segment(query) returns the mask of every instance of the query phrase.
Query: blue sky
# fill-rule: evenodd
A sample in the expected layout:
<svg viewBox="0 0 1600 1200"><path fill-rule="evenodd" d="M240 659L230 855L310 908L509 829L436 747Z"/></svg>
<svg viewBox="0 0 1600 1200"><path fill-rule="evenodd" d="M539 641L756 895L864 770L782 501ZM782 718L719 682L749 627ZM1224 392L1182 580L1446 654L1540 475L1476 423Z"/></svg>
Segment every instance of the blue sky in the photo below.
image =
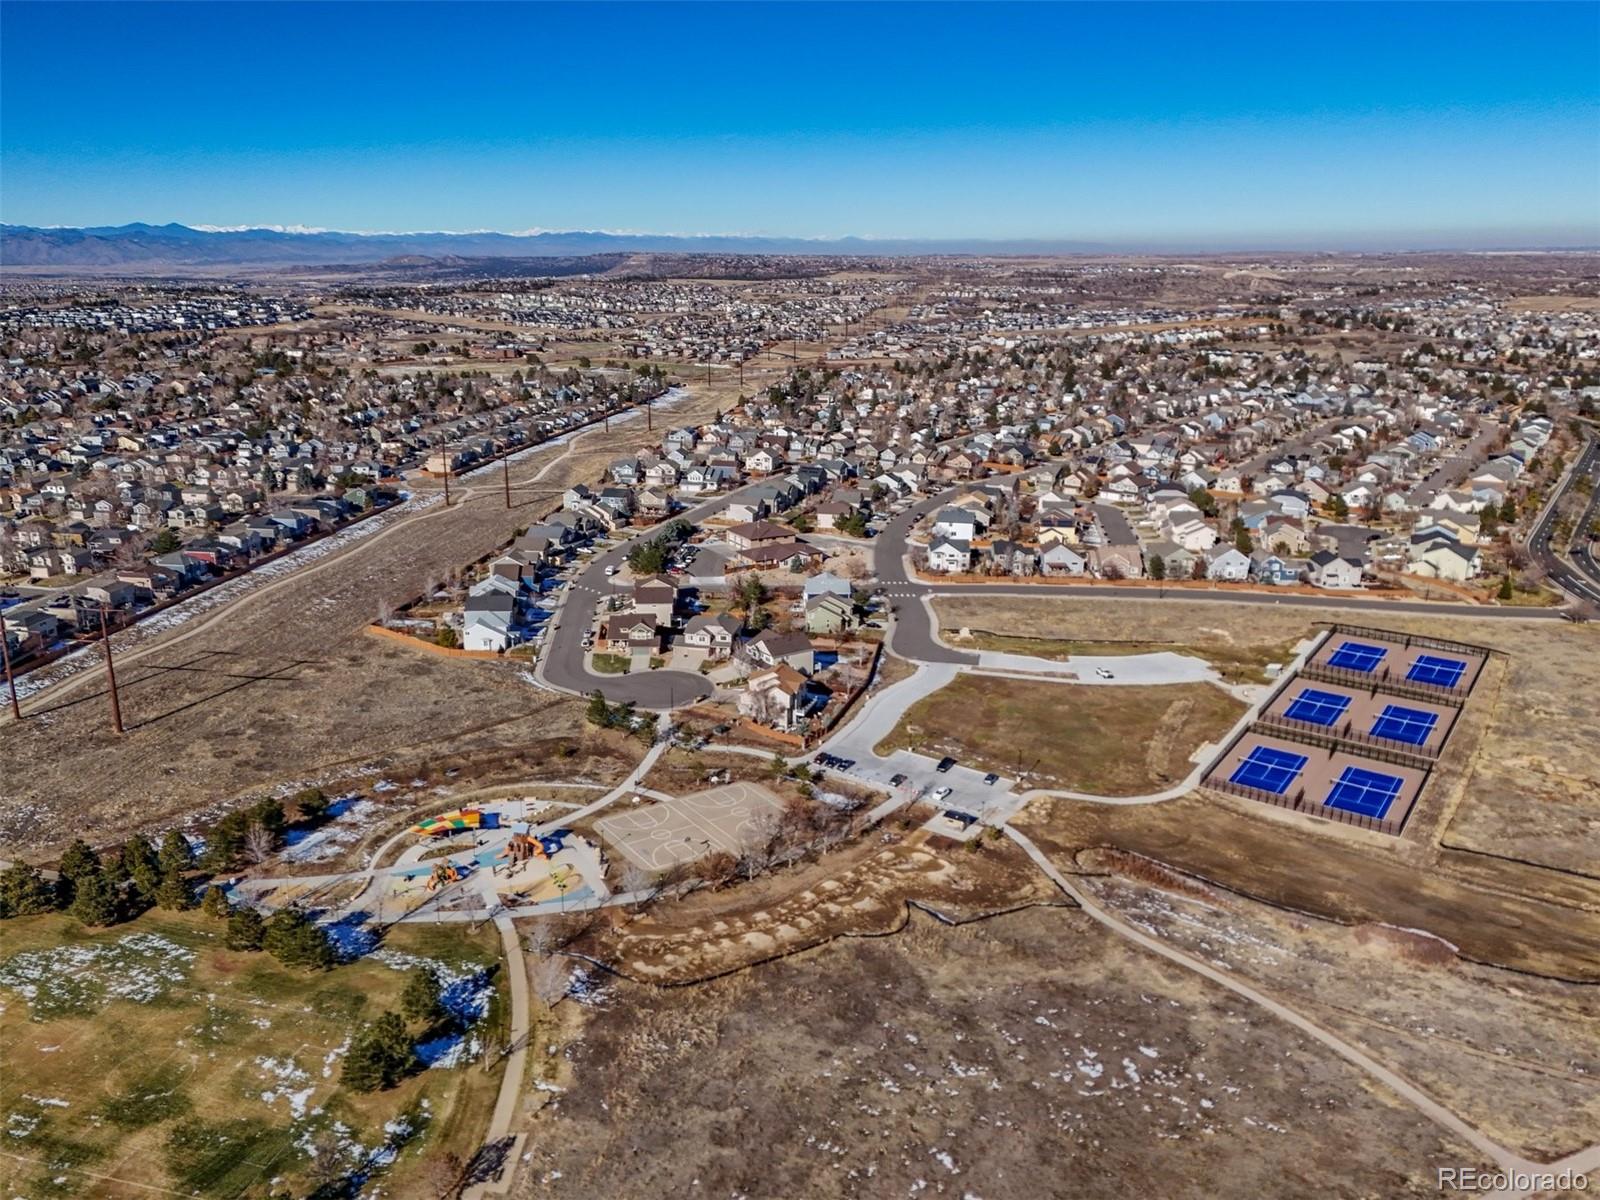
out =
<svg viewBox="0 0 1600 1200"><path fill-rule="evenodd" d="M1468 4L783 5L61 4L7 1L0 12L0 220L26 224L291 224L355 230L577 229L838 236L1045 238L1204 247L1600 244L1600 4Z"/></svg>

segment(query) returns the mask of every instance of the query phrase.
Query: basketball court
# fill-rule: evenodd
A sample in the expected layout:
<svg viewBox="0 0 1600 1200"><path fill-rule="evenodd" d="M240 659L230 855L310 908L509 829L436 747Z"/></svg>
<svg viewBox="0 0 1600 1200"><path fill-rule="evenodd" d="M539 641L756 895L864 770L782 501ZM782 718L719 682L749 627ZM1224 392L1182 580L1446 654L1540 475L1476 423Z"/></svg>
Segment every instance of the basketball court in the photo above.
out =
<svg viewBox="0 0 1600 1200"><path fill-rule="evenodd" d="M617 812L595 820L598 833L633 863L648 870L657 871L697 860L717 850L737 854L760 836L764 822L781 814L783 803L776 794L760 784L741 781L634 810Z"/></svg>

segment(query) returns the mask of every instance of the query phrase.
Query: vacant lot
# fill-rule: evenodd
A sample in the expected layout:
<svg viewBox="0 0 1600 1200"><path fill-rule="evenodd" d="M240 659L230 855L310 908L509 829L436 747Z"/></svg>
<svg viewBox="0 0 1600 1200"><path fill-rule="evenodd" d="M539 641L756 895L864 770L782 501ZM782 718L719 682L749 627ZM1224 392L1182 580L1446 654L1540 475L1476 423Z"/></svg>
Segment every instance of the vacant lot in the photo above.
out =
<svg viewBox="0 0 1600 1200"><path fill-rule="evenodd" d="M1129 851L1267 903L1349 924L1383 923L1426 931L1453 944L1465 959L1563 979L1600 983L1600 885L1570 880L1565 894L1545 899L1541 871L1498 862L1492 879L1463 880L1432 862L1433 849L1377 834L1314 822L1243 800L1195 794L1155 805L1113 806L1063 800L1034 800L1013 822L1061 864L1073 863L1085 852L1109 847Z"/></svg>
<svg viewBox="0 0 1600 1200"><path fill-rule="evenodd" d="M956 645L1063 660L1072 655L1118 655L1171 651L1195 655L1212 663L1227 682L1262 683L1269 681L1264 669L1270 663L1286 664L1293 658L1296 644L1315 631L1304 621L1297 622L1298 630L1286 637L1244 629L1236 630L1187 622L1148 621L1121 618L1108 623L1110 602L1093 602L1064 610L1060 604L1042 603L1029 598L938 597L932 602L946 638ZM971 642L951 636L963 628L972 632ZM1136 601L1133 606L1148 609L1159 607ZM1091 610L1080 615L1079 607Z"/></svg>
<svg viewBox="0 0 1600 1200"><path fill-rule="evenodd" d="M6 921L0 969L0 1034L7 1062L0 1088L0 1178L8 1196L148 1195L154 1189L211 1197L267 1194L267 1179L299 1196L344 1176L382 1178L385 1194L407 1198L437 1195L424 1161L452 1152L470 1157L481 1138L499 1079L473 1062L501 1027L496 937L462 930L396 929L374 953L320 975L284 968L264 954L231 952L222 947L221 923L197 914L148 914L124 926L90 934L62 915ZM446 1003L469 1023L464 1034L414 1028L423 1058L432 1064L390 1091L361 1096L341 1086L342 1059L353 1031L385 1009L396 1009L406 970L426 960L447 983Z"/></svg>
<svg viewBox="0 0 1600 1200"><path fill-rule="evenodd" d="M1042 1195L1209 1197L1217 1195L1435 1196L1434 1167L1475 1162L1475 1156L1323 1049L1224 992L1121 943L1070 909L1030 909L952 930L921 917L897 937L847 940L703 986L659 989L616 981L596 997L571 1059L575 1085L536 1119L523 1195L609 1196L629 1200L688 1195L770 1198L930 1196L1033 1200Z"/></svg>
<svg viewBox="0 0 1600 1200"><path fill-rule="evenodd" d="M969 766L1027 778L1028 785L1107 795L1135 795L1164 789L1187 775L1196 748L1219 739L1245 711L1244 705L1208 683L1152 686L1090 686L965 675L913 705L895 731L877 748L880 754L903 748L934 756L953 754Z"/></svg>
<svg viewBox="0 0 1600 1200"><path fill-rule="evenodd" d="M1437 938L1384 925L1347 926L1273 908L1190 880L1169 880L1166 887L1150 886L1146 864L1097 855L1082 864L1124 873L1080 880L1099 899L1137 925L1200 958L1252 980L1294 1009L1356 1041L1497 1140L1538 1161L1550 1161L1589 1145L1600 1126L1600 1023L1595 1022L1595 988L1540 979L1466 962Z"/></svg>

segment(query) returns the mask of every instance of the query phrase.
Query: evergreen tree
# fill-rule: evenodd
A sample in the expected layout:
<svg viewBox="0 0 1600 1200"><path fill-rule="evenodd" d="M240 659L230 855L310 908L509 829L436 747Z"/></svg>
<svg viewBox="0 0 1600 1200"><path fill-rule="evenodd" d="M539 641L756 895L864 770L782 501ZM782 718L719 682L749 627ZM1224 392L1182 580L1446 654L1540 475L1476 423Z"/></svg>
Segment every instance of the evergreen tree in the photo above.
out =
<svg viewBox="0 0 1600 1200"><path fill-rule="evenodd" d="M70 914L86 925L98 927L114 924L119 918L118 894L115 887L97 864L93 869L80 873L74 882L73 899L69 909Z"/></svg>
<svg viewBox="0 0 1600 1200"><path fill-rule="evenodd" d="M415 1068L417 1060L406 1025L398 1013L386 1012L362 1029L353 1042L346 1056L342 1078L344 1083L355 1091L368 1092L394 1086Z"/></svg>
<svg viewBox="0 0 1600 1200"><path fill-rule="evenodd" d="M74 884L78 878L91 872L100 872L99 859L91 848L80 838L75 838L61 857L58 869L61 880Z"/></svg>
<svg viewBox="0 0 1600 1200"><path fill-rule="evenodd" d="M163 909L182 911L192 908L194 904L193 893L184 876L178 873L164 875L155 895L155 902Z"/></svg>
<svg viewBox="0 0 1600 1200"><path fill-rule="evenodd" d="M290 907L278 910L266 923L263 947L284 965L319 970L330 969L335 963L334 948L322 929L318 927L304 911Z"/></svg>
<svg viewBox="0 0 1600 1200"><path fill-rule="evenodd" d="M232 911L224 889L216 884L206 888L201 907L203 912L208 916L219 919L224 919L230 916Z"/></svg>
<svg viewBox="0 0 1600 1200"><path fill-rule="evenodd" d="M424 965L413 969L408 976L400 1001L402 1013L408 1020L421 1022L425 1025L431 1025L440 1020L446 1015L439 978L432 967Z"/></svg>
<svg viewBox="0 0 1600 1200"><path fill-rule="evenodd" d="M1508 601L1514 598L1514 585L1511 577L1508 573L1503 578L1498 590L1498 598L1502 601Z"/></svg>
<svg viewBox="0 0 1600 1200"><path fill-rule="evenodd" d="M36 866L17 861L0 874L0 917L27 916L51 911L57 907L58 899L56 890L42 875Z"/></svg>
<svg viewBox="0 0 1600 1200"><path fill-rule="evenodd" d="M153 901L160 882L161 875L158 857L155 851L143 836L135 835L124 844L120 853L120 860L126 870L127 875L145 902Z"/></svg>
<svg viewBox="0 0 1600 1200"><path fill-rule="evenodd" d="M233 910L228 920L225 942L227 948L233 950L256 951L262 949L265 935L265 923L258 912L249 906L242 906Z"/></svg>
<svg viewBox="0 0 1600 1200"><path fill-rule="evenodd" d="M312 821L319 821L327 815L331 803L321 789L316 787L309 787L298 793L295 798L296 809L301 819Z"/></svg>
<svg viewBox="0 0 1600 1200"><path fill-rule="evenodd" d="M177 829L168 831L163 840L158 857L158 863L163 878L175 875L181 875L192 868L194 860L193 852L186 838Z"/></svg>
<svg viewBox="0 0 1600 1200"><path fill-rule="evenodd" d="M1166 576L1166 563L1160 555L1152 555L1148 564L1148 569L1150 577L1155 580L1164 580Z"/></svg>

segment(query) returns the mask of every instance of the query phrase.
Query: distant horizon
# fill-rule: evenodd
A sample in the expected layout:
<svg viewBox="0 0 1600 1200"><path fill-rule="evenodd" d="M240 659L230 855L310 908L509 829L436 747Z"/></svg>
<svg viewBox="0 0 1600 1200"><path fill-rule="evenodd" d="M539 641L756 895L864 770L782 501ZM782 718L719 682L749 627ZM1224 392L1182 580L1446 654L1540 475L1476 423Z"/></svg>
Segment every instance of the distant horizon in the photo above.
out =
<svg viewBox="0 0 1600 1200"><path fill-rule="evenodd" d="M1600 244L1600 4L1535 3L747 4L129 4L0 1L0 105L4 110L0 221L77 228L117 225L128 213L181 214L210 226L416 231L740 230L736 236L815 240L1066 242L1229 249L1541 248ZM53 47L69 47L81 79L148 66L117 96L65 83ZM251 46L282 46L267 70L230 70Z"/></svg>
<svg viewBox="0 0 1600 1200"><path fill-rule="evenodd" d="M641 241L813 243L825 254L828 248L861 243L863 253L872 253L872 247L965 246L979 249L947 251L952 254L1014 253L1111 254L1388 253L1600 253L1600 231L1570 232L1570 242L1555 234L1544 240L1497 241L1490 231L1479 231L1478 238L1464 238L1444 230L1431 233L1432 244L1415 244L1398 232L1387 238L1360 235L1248 240L1195 238L1129 239L1082 237L954 235L918 236L857 234L823 235L739 232L685 232L638 229L571 228L473 229L422 228L402 230L346 229L271 222L226 225L180 220L136 219L87 225L0 223L0 227L62 233L81 233L174 228L210 235L265 233L292 238L332 237L370 239L446 238L494 238L530 240L545 238L599 237ZM915 249L900 249L899 254L917 254ZM1038 248L1006 251L1005 246ZM795 254L803 251L769 251L778 254ZM494 257L490 253L466 257ZM684 253L720 252L688 250Z"/></svg>

